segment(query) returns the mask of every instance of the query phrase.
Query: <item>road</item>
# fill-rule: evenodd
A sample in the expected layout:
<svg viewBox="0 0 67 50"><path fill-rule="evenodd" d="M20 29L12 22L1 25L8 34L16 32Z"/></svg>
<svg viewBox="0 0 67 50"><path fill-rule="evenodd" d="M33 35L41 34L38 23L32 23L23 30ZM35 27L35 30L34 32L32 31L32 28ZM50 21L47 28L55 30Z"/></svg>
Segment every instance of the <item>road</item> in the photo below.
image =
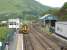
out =
<svg viewBox="0 0 67 50"><path fill-rule="evenodd" d="M7 50L23 50L23 43L22 45L23 41L23 35L18 33L19 32L15 32L13 38L12 42L11 40L10 42Z"/></svg>
<svg viewBox="0 0 67 50"><path fill-rule="evenodd" d="M16 32L15 31L13 38L13 40L9 42L8 49L9 50L16 50L17 38Z"/></svg>

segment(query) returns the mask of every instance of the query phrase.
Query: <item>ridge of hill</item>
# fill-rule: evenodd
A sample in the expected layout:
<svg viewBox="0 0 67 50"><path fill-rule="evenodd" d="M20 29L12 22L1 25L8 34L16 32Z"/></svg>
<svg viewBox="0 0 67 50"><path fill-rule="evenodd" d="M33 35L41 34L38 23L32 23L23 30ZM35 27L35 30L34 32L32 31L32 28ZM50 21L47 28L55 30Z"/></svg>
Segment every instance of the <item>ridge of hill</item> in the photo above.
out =
<svg viewBox="0 0 67 50"><path fill-rule="evenodd" d="M22 18L22 16L34 16L38 16L45 12L47 12L50 8L50 7L42 5L34 0L0 0L0 17L7 18L9 18L6 16L9 16L10 19L12 15L13 17L16 16L14 17L21 16L20 18ZM31 17L27 17L29 18Z"/></svg>

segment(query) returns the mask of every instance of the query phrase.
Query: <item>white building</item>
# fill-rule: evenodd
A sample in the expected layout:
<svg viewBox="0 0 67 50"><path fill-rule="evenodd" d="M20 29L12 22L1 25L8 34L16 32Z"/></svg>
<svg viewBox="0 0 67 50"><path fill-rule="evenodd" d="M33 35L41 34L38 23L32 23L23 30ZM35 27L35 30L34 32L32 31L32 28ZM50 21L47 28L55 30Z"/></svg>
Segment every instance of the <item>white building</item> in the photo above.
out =
<svg viewBox="0 0 67 50"><path fill-rule="evenodd" d="M16 29L20 27L20 19L16 18L18 19L8 19L8 27L11 28L16 28Z"/></svg>

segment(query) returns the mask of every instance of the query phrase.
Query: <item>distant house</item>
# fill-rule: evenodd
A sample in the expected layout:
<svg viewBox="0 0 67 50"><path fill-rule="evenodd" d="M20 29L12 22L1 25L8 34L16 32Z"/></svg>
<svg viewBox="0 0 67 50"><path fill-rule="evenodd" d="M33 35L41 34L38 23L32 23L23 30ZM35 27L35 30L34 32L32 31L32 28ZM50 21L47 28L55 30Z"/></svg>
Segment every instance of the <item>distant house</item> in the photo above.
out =
<svg viewBox="0 0 67 50"><path fill-rule="evenodd" d="M7 21L1 21L2 25L3 24L7 23Z"/></svg>
<svg viewBox="0 0 67 50"><path fill-rule="evenodd" d="M3 26L7 26L7 21L0 21L0 27Z"/></svg>
<svg viewBox="0 0 67 50"><path fill-rule="evenodd" d="M46 25L44 24L50 24L51 26L55 26L55 22L58 20L57 16L53 16L52 14L47 14L38 19L42 22L42 24Z"/></svg>

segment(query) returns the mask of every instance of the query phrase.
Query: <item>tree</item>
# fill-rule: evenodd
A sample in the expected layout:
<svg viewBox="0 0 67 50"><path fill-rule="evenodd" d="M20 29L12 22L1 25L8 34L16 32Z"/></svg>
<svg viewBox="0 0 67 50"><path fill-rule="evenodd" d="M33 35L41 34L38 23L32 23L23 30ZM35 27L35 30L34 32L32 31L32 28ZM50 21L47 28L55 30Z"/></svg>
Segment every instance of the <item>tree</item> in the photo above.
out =
<svg viewBox="0 0 67 50"><path fill-rule="evenodd" d="M57 15L59 16L60 20L67 20L67 2L65 2L63 6L60 10L58 14Z"/></svg>

